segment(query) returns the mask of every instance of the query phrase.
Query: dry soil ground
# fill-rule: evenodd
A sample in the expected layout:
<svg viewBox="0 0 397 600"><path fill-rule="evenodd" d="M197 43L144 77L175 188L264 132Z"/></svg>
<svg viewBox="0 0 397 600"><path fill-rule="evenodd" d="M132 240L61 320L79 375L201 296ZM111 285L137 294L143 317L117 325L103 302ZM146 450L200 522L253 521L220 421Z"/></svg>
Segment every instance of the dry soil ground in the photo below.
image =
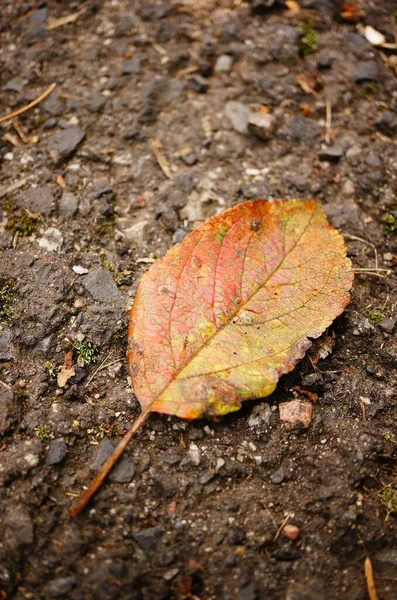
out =
<svg viewBox="0 0 397 600"><path fill-rule="evenodd" d="M340 19L341 1L300 0L300 11L287 10L283 2L249 2L89 0L85 2L1 0L0 23L0 116L31 102L55 82L56 90L35 108L1 125L0 152L0 312L0 599L82 599L357 600L368 598L362 564L371 556L380 600L397 599L396 488L396 270L397 190L395 149L397 93L393 50L372 47L352 22ZM376 275L357 274L350 306L327 334L333 351L314 368L306 357L267 400L252 403L220 422L188 422L154 415L91 506L75 522L68 517L67 508L140 410L127 379L125 354L127 311L142 273L200 220L248 198L318 197L334 225L343 232L355 268L385 268ZM278 403L292 398L295 384L319 394L310 428L287 431L279 420ZM371 25L395 43L397 2L390 0L361 0L361 25ZM71 348L80 365L64 387L57 386L58 370ZM256 134L247 130L247 117L261 109L271 116ZM277 532L286 517L301 530L296 542ZM57 19L72 14L76 20L62 25Z"/></svg>

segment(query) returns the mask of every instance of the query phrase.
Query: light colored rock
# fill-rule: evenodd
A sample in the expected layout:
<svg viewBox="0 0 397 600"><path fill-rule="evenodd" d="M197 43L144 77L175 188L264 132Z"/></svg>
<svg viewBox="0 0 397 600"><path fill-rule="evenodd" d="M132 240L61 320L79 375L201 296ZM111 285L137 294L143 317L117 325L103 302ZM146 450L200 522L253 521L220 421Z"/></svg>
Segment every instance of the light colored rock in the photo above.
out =
<svg viewBox="0 0 397 600"><path fill-rule="evenodd" d="M240 133L244 134L248 134L248 123L251 111L247 106L239 102L233 101L228 101L225 106L224 112L226 116L230 121L234 130Z"/></svg>
<svg viewBox="0 0 397 600"><path fill-rule="evenodd" d="M61 233L57 228L53 227L49 227L44 233L42 237L38 241L39 246L46 251L50 252L54 252L59 251L63 243L63 237Z"/></svg>
<svg viewBox="0 0 397 600"><path fill-rule="evenodd" d="M229 55L222 55L217 58L214 69L215 73L229 73L232 69L233 62L233 58Z"/></svg>
<svg viewBox="0 0 397 600"><path fill-rule="evenodd" d="M297 400L293 400L288 402L282 403L279 406L280 417L281 421L289 423L302 423L305 428L309 427L312 419L313 412L313 408L311 404L306 401Z"/></svg>
<svg viewBox="0 0 397 600"><path fill-rule="evenodd" d="M248 123L248 130L259 138L265 141L269 140L273 137L276 125L276 121L274 115L267 113L261 112L257 112L250 115Z"/></svg>

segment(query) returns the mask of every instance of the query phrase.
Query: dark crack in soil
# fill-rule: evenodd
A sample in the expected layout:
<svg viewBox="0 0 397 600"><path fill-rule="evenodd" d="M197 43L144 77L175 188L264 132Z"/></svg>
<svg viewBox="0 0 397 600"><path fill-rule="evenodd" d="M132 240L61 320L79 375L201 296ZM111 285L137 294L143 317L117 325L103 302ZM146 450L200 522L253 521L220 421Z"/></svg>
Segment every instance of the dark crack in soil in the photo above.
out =
<svg viewBox="0 0 397 600"><path fill-rule="evenodd" d="M329 0L300 0L300 11L287 10L284 1L125 0L49 1L2 0L0 20L0 117L29 103L55 82L58 86L46 100L0 128L0 372L0 595L1 599L287 600L367 599L363 560L370 555L380 600L397 598L396 343L397 186L395 145L397 96L395 53L371 46L354 23L339 18L342 3ZM237 203L257 198L318 197L332 222L344 235L355 269L385 269L374 275L357 274L350 306L326 335L330 353L313 367L314 349L264 402L247 403L240 412L216 422L188 422L154 414L87 511L74 521L66 515L69 507L140 411L128 381L125 355L127 314L142 272L202 219ZM294 385L319 394L309 429L287 428L280 421L278 405L293 398ZM397 2L361 0L361 25L370 25L395 42ZM61 388L56 378L68 368L73 351L74 373ZM276 533L286 520L295 527ZM62 25L57 19L73 14L73 19Z"/></svg>

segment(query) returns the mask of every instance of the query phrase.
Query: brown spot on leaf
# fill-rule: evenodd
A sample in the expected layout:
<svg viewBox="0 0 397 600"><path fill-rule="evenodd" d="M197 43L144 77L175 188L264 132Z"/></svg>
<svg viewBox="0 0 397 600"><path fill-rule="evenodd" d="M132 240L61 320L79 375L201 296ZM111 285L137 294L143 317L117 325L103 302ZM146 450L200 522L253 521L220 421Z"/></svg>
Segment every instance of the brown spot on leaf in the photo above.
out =
<svg viewBox="0 0 397 600"><path fill-rule="evenodd" d="M261 220L255 217L251 219L250 228L251 230L256 232L260 230L261 228Z"/></svg>

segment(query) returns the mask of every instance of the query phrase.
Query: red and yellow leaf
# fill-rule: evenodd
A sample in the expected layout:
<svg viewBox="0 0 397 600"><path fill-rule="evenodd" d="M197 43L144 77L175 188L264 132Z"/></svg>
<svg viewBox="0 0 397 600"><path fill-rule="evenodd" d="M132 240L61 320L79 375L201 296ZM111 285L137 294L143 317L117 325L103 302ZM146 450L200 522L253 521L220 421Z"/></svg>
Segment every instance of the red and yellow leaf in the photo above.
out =
<svg viewBox="0 0 397 600"><path fill-rule="evenodd" d="M346 249L341 235L329 225L322 207L316 201L282 200L271 202L257 200L239 205L207 220L151 267L140 283L130 317L128 357L133 388L144 411L154 411L191 419L206 416L222 415L239 409L242 401L267 396L273 392L281 375L291 370L311 345L310 339L318 337L347 306L353 278L350 260L346 258Z"/></svg>

